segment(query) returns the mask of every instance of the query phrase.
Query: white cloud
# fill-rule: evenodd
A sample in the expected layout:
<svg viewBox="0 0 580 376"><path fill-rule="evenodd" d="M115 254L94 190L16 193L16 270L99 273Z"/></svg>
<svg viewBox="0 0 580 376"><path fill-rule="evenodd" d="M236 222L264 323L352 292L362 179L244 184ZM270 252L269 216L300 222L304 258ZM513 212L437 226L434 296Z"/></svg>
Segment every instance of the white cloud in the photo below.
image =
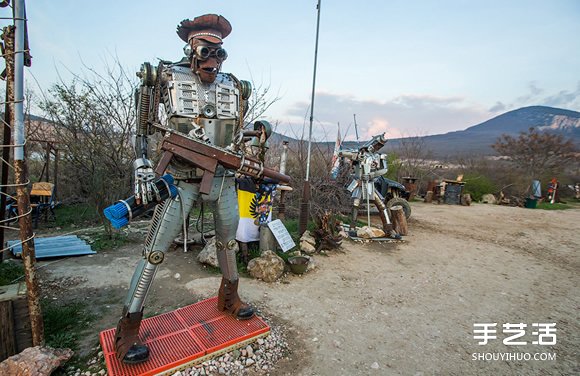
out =
<svg viewBox="0 0 580 376"><path fill-rule="evenodd" d="M315 113L316 125L313 129L313 137L318 140L331 140L336 133L336 124L340 122L343 135L346 134L348 140L355 139L353 114L356 114L359 134L361 140L386 131L388 138L443 133L455 130L463 129L489 119L491 113L479 106L468 103L464 98L423 95L403 95L380 102L375 100L366 100L347 95L324 93L317 93L315 105ZM304 122L304 114L308 106L308 102L297 102L287 110L286 114L289 124L281 123L279 128L281 132L290 131L296 128ZM291 131L285 133L291 136Z"/></svg>

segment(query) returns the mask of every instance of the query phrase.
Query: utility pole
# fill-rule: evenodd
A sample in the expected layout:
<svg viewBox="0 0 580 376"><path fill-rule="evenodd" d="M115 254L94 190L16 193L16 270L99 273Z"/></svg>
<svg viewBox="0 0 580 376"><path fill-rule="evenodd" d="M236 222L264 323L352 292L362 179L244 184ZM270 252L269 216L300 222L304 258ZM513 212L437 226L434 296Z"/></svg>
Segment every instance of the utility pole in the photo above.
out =
<svg viewBox="0 0 580 376"><path fill-rule="evenodd" d="M315 44L313 77L310 111L308 147L307 156L306 176L304 182L302 198L300 206L299 233L302 234L306 231L309 217L309 207L311 192L309 179L310 173L310 167L312 135L313 119L314 107L315 91L316 77L317 59L318 51L319 29L320 22L321 0L318 0L317 7L317 20Z"/></svg>
<svg viewBox="0 0 580 376"><path fill-rule="evenodd" d="M9 92L13 96L8 100L13 103L13 110L10 115L10 121L14 134L14 176L16 189L19 217L20 239L22 243L22 256L25 274L29 312L31 323L32 341L34 346L44 344L44 335L43 322L39 298L39 290L35 270L35 258L34 235L32 230L31 209L28 188L29 181L24 149L25 143L24 114L24 67L26 48L25 34L26 24L24 0L15 0L13 5L15 33L13 46L6 45L7 62L6 67L8 84L13 86ZM10 56L14 59L9 62Z"/></svg>

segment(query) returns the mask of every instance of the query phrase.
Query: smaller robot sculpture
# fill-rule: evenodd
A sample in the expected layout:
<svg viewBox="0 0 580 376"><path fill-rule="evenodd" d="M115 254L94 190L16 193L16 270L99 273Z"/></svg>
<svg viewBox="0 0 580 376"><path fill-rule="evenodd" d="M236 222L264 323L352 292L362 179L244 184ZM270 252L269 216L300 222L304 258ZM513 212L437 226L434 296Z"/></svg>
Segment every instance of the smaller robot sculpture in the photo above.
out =
<svg viewBox="0 0 580 376"><path fill-rule="evenodd" d="M352 194L353 204L349 235L356 236L356 225L359 209L362 203L366 204L368 213L371 201L377 207L383 226L383 230L387 236L396 239L401 239L401 236L395 232L386 207L384 203L384 199L375 188L375 180L388 172L387 160L387 155L378 152L387 142L383 135L377 135L370 140L358 149L344 150L339 152L339 156L350 160L353 170L352 181L347 188Z"/></svg>

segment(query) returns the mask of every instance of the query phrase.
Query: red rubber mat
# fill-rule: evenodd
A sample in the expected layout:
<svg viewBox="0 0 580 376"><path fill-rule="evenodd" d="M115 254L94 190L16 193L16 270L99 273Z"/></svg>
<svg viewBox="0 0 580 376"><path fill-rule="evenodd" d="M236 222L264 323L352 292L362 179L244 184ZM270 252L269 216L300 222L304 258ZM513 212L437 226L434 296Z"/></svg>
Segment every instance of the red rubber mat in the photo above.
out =
<svg viewBox="0 0 580 376"><path fill-rule="evenodd" d="M195 364L222 353L247 344L268 334L271 329L263 320L256 316L249 320L240 321L217 310L217 296L164 314L142 320L139 337L150 349L150 357L148 361L135 365L128 365L117 360L114 349L115 328L100 332L100 341L103 351L109 376L145 376L163 374L169 371L173 372L185 368L189 365Z"/></svg>

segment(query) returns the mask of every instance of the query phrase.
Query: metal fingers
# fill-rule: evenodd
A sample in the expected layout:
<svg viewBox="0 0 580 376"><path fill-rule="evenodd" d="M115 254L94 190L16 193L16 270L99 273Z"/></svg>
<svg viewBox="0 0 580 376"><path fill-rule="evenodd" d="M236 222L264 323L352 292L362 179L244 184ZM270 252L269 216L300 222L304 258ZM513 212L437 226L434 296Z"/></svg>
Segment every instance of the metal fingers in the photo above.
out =
<svg viewBox="0 0 580 376"><path fill-rule="evenodd" d="M239 219L238 203L235 188L235 181L233 177L225 177L223 181L223 186L220 199L216 203L216 211L214 215L216 234L216 245L218 262L220 266L223 276L230 281L234 281L238 279L238 274L236 260L236 252L237 244L235 236Z"/></svg>
<svg viewBox="0 0 580 376"><path fill-rule="evenodd" d="M134 193L136 202L145 205L148 203L153 201L153 192L152 183L155 178L155 174L153 170L151 161L145 158L139 158L134 161L135 179Z"/></svg>

